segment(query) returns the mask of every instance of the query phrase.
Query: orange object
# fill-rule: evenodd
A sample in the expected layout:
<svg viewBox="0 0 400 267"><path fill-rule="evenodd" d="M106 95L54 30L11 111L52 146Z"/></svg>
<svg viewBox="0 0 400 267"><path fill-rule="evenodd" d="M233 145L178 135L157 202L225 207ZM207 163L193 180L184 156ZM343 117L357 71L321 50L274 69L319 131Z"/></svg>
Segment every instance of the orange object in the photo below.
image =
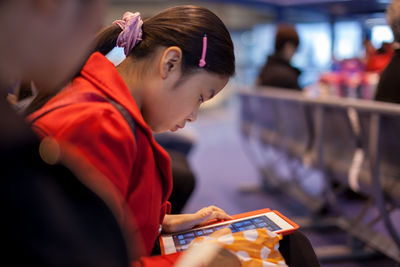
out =
<svg viewBox="0 0 400 267"><path fill-rule="evenodd" d="M197 237L205 237L212 236L212 233L220 232L220 229L235 229L236 232L242 232L250 229L254 230L261 229L270 229L272 233L286 235L291 233L300 227L295 223L275 210L271 210L267 208L239 214L233 215L231 220L221 221L213 220L189 230L177 233L161 235L159 239L162 254L167 254L179 251L186 250L194 239Z"/></svg>
<svg viewBox="0 0 400 267"><path fill-rule="evenodd" d="M265 266L265 263L269 263L268 266L287 266L283 257L279 251L279 242L282 238L282 236L274 233L264 228L260 229L254 229L241 232L232 233L229 228L224 228L214 233L209 236L196 238L190 245L192 247L196 246L204 242L209 243L216 243L220 246L228 250L237 256L242 263L242 266L249 267L260 267Z"/></svg>

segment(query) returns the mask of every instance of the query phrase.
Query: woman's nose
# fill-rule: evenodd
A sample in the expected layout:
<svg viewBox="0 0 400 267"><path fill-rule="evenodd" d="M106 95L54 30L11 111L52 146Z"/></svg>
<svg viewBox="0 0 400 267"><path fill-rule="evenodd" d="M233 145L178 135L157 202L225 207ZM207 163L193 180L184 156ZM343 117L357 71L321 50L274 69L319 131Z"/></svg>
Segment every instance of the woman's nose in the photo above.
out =
<svg viewBox="0 0 400 267"><path fill-rule="evenodd" d="M198 111L199 110L197 110L193 111L188 117L187 120L190 122L192 122L196 120L197 119Z"/></svg>

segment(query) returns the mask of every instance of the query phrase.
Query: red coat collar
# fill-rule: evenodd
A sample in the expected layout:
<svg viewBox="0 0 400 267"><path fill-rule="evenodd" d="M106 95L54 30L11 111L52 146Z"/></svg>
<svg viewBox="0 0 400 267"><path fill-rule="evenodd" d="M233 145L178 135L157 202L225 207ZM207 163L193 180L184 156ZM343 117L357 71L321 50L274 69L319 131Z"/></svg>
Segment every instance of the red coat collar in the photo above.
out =
<svg viewBox="0 0 400 267"><path fill-rule="evenodd" d="M105 94L110 98L124 106L134 117L137 122L142 127L147 129L151 131L147 124L146 124L136 103L128 88L123 80L119 74L116 68L112 62L108 60L105 56L98 52L94 52L89 58L81 71L81 75L88 80L94 84Z"/></svg>
<svg viewBox="0 0 400 267"><path fill-rule="evenodd" d="M81 71L81 75L90 82L94 84L98 89L107 96L120 104L129 111L137 124L146 134L151 144L156 150L154 152L156 161L160 164L162 170L166 171L165 175L170 178L172 174L169 156L167 152L155 141L151 130L144 120L142 115L134 99L125 83L121 77L113 63L106 58L105 56L98 52L94 52L89 58ZM163 200L166 201L172 190L171 184L165 184L164 189ZM170 183L171 179L167 179L165 182Z"/></svg>

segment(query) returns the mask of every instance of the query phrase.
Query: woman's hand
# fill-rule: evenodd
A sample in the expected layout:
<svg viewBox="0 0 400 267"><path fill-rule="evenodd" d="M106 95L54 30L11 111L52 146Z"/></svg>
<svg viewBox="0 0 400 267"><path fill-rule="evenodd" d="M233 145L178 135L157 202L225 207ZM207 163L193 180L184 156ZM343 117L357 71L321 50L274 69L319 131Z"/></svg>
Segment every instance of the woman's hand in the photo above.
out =
<svg viewBox="0 0 400 267"><path fill-rule="evenodd" d="M226 214L226 212L219 208L215 206L210 206L201 209L193 214L187 214L171 215L167 214L164 219L162 228L164 232L168 233L177 232L185 230L192 228L197 225L201 224L207 221L215 219L226 220L232 219L232 217Z"/></svg>

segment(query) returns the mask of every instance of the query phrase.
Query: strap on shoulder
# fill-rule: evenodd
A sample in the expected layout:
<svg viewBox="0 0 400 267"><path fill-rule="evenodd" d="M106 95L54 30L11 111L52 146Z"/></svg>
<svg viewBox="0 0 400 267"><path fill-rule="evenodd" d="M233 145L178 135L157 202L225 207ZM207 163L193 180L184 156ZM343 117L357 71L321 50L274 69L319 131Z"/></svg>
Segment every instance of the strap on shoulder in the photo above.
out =
<svg viewBox="0 0 400 267"><path fill-rule="evenodd" d="M132 117L129 113L122 105L111 99L108 99L108 102L112 104L120 113L128 124L136 140L136 125Z"/></svg>
<svg viewBox="0 0 400 267"><path fill-rule="evenodd" d="M79 94L70 96L69 96L54 103L49 105L49 106L32 114L34 116L30 118L30 124L32 125L39 119L49 113L55 110L72 104L86 102L107 102L113 105L119 112L123 117L128 124L136 140L136 125L134 120L127 110L120 104L113 100L95 93L89 92Z"/></svg>

